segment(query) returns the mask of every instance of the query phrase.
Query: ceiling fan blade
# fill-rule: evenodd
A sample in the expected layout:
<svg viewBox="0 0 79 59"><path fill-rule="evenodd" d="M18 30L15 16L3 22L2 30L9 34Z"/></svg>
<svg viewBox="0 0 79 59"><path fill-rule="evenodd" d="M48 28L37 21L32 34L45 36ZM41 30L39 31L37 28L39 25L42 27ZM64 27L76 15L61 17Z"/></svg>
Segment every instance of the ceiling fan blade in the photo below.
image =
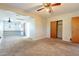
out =
<svg viewBox="0 0 79 59"><path fill-rule="evenodd" d="M30 8L25 10L27 12L31 12L36 10L37 9L42 7L42 5L36 5L38 6L34 6Z"/></svg>
<svg viewBox="0 0 79 59"><path fill-rule="evenodd" d="M60 3L54 3L56 4L51 4L51 6L58 6L62 4Z"/></svg>
<svg viewBox="0 0 79 59"><path fill-rule="evenodd" d="M44 9L45 8L41 8L36 11L40 11Z"/></svg>

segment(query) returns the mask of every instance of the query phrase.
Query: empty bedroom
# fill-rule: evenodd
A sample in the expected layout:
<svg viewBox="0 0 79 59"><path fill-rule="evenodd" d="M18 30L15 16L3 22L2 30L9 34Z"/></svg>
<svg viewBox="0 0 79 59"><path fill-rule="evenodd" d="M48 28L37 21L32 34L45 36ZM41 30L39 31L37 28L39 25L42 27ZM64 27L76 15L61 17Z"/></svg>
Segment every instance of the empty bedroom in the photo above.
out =
<svg viewBox="0 0 79 59"><path fill-rule="evenodd" d="M53 3L0 3L0 56L79 56L79 3L55 3L51 2Z"/></svg>

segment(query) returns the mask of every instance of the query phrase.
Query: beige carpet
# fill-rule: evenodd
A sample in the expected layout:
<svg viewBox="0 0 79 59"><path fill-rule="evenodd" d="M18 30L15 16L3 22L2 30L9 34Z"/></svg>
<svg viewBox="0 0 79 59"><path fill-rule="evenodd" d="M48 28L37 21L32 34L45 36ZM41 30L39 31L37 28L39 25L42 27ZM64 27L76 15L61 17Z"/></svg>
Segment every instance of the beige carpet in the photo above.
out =
<svg viewBox="0 0 79 59"><path fill-rule="evenodd" d="M5 56L79 56L79 44L75 44L67 42L62 41L58 39L54 40L56 39L52 40L54 39L40 39L42 40L32 41L25 41L25 40L16 44L13 46L9 48L5 49L0 49L0 55Z"/></svg>

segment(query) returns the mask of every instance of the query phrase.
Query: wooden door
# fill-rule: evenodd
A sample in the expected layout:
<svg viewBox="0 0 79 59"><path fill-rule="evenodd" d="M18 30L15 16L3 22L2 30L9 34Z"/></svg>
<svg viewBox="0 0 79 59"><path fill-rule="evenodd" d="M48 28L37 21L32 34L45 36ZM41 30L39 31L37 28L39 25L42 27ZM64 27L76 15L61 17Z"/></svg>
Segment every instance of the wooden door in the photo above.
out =
<svg viewBox="0 0 79 59"><path fill-rule="evenodd" d="M51 38L56 38L57 36L57 21L52 21L50 25L50 27L51 25L50 30L51 28L50 33Z"/></svg>
<svg viewBox="0 0 79 59"><path fill-rule="evenodd" d="M73 17L72 20L72 42L77 43L79 43L79 17Z"/></svg>

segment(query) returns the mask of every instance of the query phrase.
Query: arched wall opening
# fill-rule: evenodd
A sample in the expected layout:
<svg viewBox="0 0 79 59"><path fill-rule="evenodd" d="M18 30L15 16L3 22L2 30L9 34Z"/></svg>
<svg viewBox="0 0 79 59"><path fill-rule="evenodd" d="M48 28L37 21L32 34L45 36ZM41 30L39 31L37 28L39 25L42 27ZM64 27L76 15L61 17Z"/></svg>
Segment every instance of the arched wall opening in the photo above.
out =
<svg viewBox="0 0 79 59"><path fill-rule="evenodd" d="M0 43L3 43L0 45L5 46L6 46L8 42L9 46L12 42L15 42L23 38L25 38L27 41L27 38L33 38L35 37L35 31L36 33L35 26L35 19L31 16L25 16L18 14L17 13L5 10L2 10L1 8L0 13ZM30 39L28 39L28 40L29 40ZM5 43L5 44L4 45L4 43Z"/></svg>

